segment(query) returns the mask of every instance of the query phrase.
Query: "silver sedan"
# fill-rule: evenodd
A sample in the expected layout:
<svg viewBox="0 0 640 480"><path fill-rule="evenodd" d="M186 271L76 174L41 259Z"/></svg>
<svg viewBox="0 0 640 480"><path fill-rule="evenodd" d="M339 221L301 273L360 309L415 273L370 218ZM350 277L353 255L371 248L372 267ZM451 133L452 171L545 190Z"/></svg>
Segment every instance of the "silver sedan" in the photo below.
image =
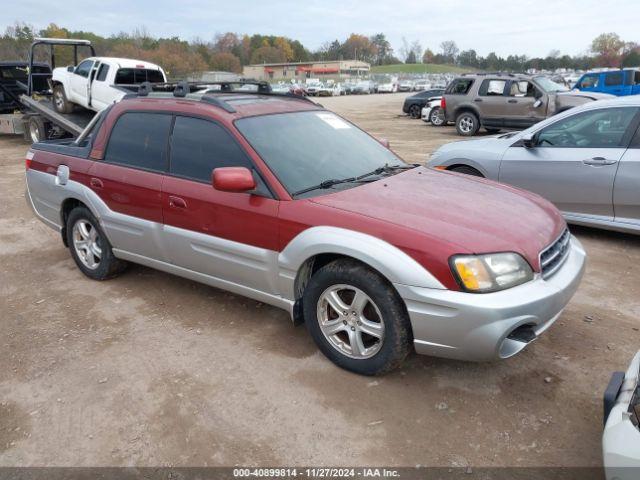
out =
<svg viewBox="0 0 640 480"><path fill-rule="evenodd" d="M514 132L481 139L457 142L445 145L432 154L427 166L487 178L535 192L553 202L570 223L640 234L640 101L640 95L593 102L570 110L539 123L521 132Z"/></svg>

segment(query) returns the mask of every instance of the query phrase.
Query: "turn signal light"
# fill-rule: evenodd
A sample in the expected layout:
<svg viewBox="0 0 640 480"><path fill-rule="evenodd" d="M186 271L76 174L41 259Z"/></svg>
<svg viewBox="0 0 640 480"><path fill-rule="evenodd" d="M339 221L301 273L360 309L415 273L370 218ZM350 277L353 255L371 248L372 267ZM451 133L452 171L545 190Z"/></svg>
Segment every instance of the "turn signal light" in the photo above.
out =
<svg viewBox="0 0 640 480"><path fill-rule="evenodd" d="M444 111L446 108L446 101L444 97L442 97L440 103L440 108Z"/></svg>

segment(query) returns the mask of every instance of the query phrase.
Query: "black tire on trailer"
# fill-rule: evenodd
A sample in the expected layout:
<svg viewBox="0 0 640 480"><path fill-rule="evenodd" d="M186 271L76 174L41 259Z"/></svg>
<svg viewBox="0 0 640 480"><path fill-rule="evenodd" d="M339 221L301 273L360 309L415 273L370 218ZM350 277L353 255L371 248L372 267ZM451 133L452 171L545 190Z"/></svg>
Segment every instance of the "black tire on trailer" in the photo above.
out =
<svg viewBox="0 0 640 480"><path fill-rule="evenodd" d="M480 177L484 178L484 177L481 172L474 168L469 166L463 165L459 165L461 166L457 166L450 169L451 171L455 172L472 176Z"/></svg>
<svg viewBox="0 0 640 480"><path fill-rule="evenodd" d="M31 115L25 123L25 128L24 137L27 142L32 144L38 142L43 141L47 139L47 133L48 129L47 124L41 116L37 115Z"/></svg>
<svg viewBox="0 0 640 480"><path fill-rule="evenodd" d="M68 101L64 89L65 88L59 84L54 87L53 92L53 105L55 110L59 113L65 114L72 113L74 107L72 103Z"/></svg>

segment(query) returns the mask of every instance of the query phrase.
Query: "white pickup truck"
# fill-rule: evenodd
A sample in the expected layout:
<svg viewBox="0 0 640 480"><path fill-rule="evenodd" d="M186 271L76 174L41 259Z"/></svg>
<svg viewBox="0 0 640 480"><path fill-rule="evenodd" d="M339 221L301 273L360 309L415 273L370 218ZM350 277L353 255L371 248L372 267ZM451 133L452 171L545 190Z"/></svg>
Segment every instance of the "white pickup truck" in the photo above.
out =
<svg viewBox="0 0 640 480"><path fill-rule="evenodd" d="M117 87L121 85L130 85L139 84L147 81L153 83L167 81L165 73L160 66L139 60L107 57L91 57L84 60L77 65L64 68L55 68L52 75L53 95L53 103L55 110L61 113L72 113L75 104L96 111L100 111L122 98L127 92Z"/></svg>

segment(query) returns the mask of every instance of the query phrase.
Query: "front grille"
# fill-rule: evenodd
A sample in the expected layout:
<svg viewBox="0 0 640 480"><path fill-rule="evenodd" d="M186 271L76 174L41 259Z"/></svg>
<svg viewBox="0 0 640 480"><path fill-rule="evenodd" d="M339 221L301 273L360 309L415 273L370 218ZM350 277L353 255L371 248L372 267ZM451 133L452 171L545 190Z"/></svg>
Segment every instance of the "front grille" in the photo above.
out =
<svg viewBox="0 0 640 480"><path fill-rule="evenodd" d="M569 230L567 228L557 240L540 253L540 261L542 277L546 279L553 275L562 265L567 258L570 250L569 248L571 237Z"/></svg>

